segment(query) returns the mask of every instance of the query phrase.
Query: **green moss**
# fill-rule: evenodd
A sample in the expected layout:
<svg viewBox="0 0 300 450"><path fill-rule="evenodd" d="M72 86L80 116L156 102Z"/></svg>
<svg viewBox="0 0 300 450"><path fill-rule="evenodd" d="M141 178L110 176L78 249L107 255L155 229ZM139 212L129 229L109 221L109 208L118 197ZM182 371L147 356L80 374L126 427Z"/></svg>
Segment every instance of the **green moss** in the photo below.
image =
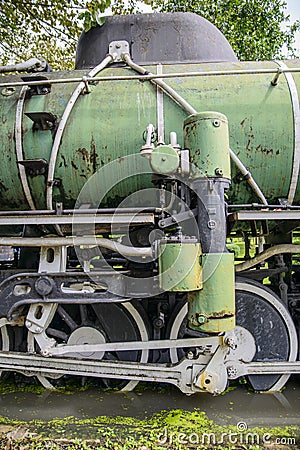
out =
<svg viewBox="0 0 300 450"><path fill-rule="evenodd" d="M228 433L237 434L237 426L222 426L209 419L201 410L196 409L192 412L181 410L164 411L144 420L140 420L130 417L109 417L103 416L92 419L77 420L73 416L62 419L54 419L49 422L37 421L32 421L28 423L11 421L2 417L0 422L9 425L27 427L30 436L19 441L15 441L12 448L16 450L23 448L35 450L40 448L64 450L83 449L81 450L98 449L128 450L140 448L153 450L191 448L201 450L210 447L200 442L196 443L194 438L204 436L208 437L214 434L216 441L213 449L229 449L242 448L252 450L263 448L255 443L238 447L228 443ZM300 427L291 427L261 428L257 427L244 431L261 436L265 435L286 438L299 437ZM189 445L182 444L183 436L190 439ZM225 435L224 442L219 445L223 433ZM282 448L298 448L291 445ZM2 437L3 443L6 437Z"/></svg>
<svg viewBox="0 0 300 450"><path fill-rule="evenodd" d="M13 378L15 377L10 377L6 379L0 379L0 395L4 395L13 393L18 392L41 394L46 390L41 384L32 380L28 382L28 381L25 382L23 381L19 383Z"/></svg>
<svg viewBox="0 0 300 450"><path fill-rule="evenodd" d="M0 395L12 394L17 392L30 393L34 394L39 395L47 391L35 378L26 378L24 377L16 379L14 373L5 379L0 379ZM85 391L91 388L92 386L91 382L87 382L82 386L80 378L72 377L63 380L63 384L55 386L55 391L65 393L63 394L70 395L76 393L76 392ZM54 384L56 383L54 379Z"/></svg>

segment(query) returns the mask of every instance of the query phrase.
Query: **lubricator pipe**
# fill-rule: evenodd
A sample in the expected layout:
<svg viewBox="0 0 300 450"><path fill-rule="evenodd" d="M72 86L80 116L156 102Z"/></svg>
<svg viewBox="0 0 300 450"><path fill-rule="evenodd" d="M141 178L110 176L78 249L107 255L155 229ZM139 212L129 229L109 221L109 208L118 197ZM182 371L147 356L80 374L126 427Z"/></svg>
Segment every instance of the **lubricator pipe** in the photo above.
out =
<svg viewBox="0 0 300 450"><path fill-rule="evenodd" d="M145 248L127 246L113 240L104 238L84 237L71 238L49 237L28 238L24 237L16 238L8 238L4 237L0 239L0 246L25 247L50 247L73 246L97 246L109 249L110 250L115 251L125 256L140 257L152 257L153 255L152 248L149 247Z"/></svg>
<svg viewBox="0 0 300 450"><path fill-rule="evenodd" d="M165 92L191 115L193 114L197 114L197 111L181 96L172 88L161 79L158 78L150 80L152 84L158 86L165 91ZM137 72L143 75L151 75L153 74L143 67L138 65L132 61L130 55L126 53L122 55L122 58L128 65L130 67Z"/></svg>
<svg viewBox="0 0 300 450"><path fill-rule="evenodd" d="M196 114L199 112L191 106L187 101L172 88L161 79L157 78L149 80L154 85L158 86L162 89L177 103L190 114ZM264 205L268 205L267 201L261 190L253 178L251 174L246 168L234 152L230 148L230 157L236 166L246 178L247 181L257 196L262 202ZM154 75L143 67L136 64L132 60L129 54L126 53L122 55L122 59L135 71L144 75Z"/></svg>
<svg viewBox="0 0 300 450"><path fill-rule="evenodd" d="M262 204L267 206L269 204L268 203L263 193L253 178L251 174L236 155L230 148L230 155L231 159L242 174L255 193L257 197L261 200Z"/></svg>
<svg viewBox="0 0 300 450"><path fill-rule="evenodd" d="M300 245L290 244L282 244L271 247L250 260L240 264L235 265L235 272L238 273L249 269L263 262L269 258L283 253L300 254Z"/></svg>
<svg viewBox="0 0 300 450"><path fill-rule="evenodd" d="M0 67L0 73L15 72L20 72L24 71L31 70L41 71L45 69L47 64L45 60L44 59L34 58L30 58L30 59L24 62L16 64L1 66Z"/></svg>
<svg viewBox="0 0 300 450"><path fill-rule="evenodd" d="M60 144L65 127L71 112L78 98L85 88L86 86L85 81L81 81L77 86L68 102L68 103L61 118L56 132L55 137L53 144L52 149L48 170L47 189L47 209L52 210L53 208L53 197L54 175L55 167ZM87 76L87 79L96 75L100 72L112 62L114 61L116 55L109 54L104 60L90 71ZM56 227L57 231L61 234L59 227Z"/></svg>

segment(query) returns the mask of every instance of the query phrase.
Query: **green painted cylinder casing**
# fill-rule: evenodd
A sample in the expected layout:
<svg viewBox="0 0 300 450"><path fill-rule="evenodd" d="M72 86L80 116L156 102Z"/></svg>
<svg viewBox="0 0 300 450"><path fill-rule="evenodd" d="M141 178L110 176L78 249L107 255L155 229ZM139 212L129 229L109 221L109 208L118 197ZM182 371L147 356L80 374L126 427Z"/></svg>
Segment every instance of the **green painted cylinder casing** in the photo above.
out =
<svg viewBox="0 0 300 450"><path fill-rule="evenodd" d="M295 132L291 94L284 73L280 76L276 87L271 84L278 66L276 62L239 62L163 65L163 73L207 72L211 75L168 78L164 80L198 111L218 111L228 118L230 147L249 170L270 204L278 203L278 198L288 198L295 151ZM53 203L62 202L65 208L73 207L82 188L95 172L115 159L119 162L113 171L122 178L127 168L126 156L134 154L139 156L131 169L137 173L141 168L149 170L149 175L131 177L116 185L102 206L115 206L131 193L144 188L153 187L150 163L138 153L145 142L143 138L149 123L156 124L156 88L150 81L124 80L99 82L91 86L91 92L78 98L68 119L58 152L54 176L59 182L53 189ZM1 120L0 141L1 162L0 173L0 210L25 210L29 208L21 184L16 154L14 133L18 100L21 88L17 85L14 89L0 88L0 116ZM42 159L49 162L55 130L49 131L34 130L32 121L24 114L32 112L51 112L60 120L67 104L78 82L52 84L50 93L45 95L29 95L25 100L22 124L23 160ZM176 131L179 145L184 147L183 124L189 114L165 94L164 99L164 125L166 142L171 131ZM232 183L228 193L229 202L238 204L257 202L257 197L233 164L231 168ZM46 208L46 175L28 176L29 187L38 210ZM104 77L136 75L129 67L109 67L98 75ZM85 76L87 71L47 72L46 77L50 80ZM1 82L22 82L20 75L2 77ZM300 60L284 61L289 68L300 68ZM300 204L300 182L298 181L294 204ZM300 73L293 73L296 86L300 94ZM255 73L261 69L273 70L275 73ZM156 66L146 66L147 70L156 73ZM215 71L223 71L224 75L214 75ZM238 75L229 73L238 70ZM103 177L103 185L107 182Z"/></svg>
<svg viewBox="0 0 300 450"><path fill-rule="evenodd" d="M184 122L184 148L190 149L191 167L191 178L215 177L231 179L230 168L229 139L228 128L228 122L226 116L217 112L201 112L201 113L189 116Z"/></svg>
<svg viewBox="0 0 300 450"><path fill-rule="evenodd" d="M188 292L188 315L189 327L198 331L210 333L216 333L228 331L235 327L235 301L234 278L234 256L232 253L212 254L202 254L203 286L202 291Z"/></svg>
<svg viewBox="0 0 300 450"><path fill-rule="evenodd" d="M169 145L160 145L154 149L150 156L150 163L152 168L155 173L162 174L168 174L175 173L179 165L179 154L174 148Z"/></svg>
<svg viewBox="0 0 300 450"><path fill-rule="evenodd" d="M182 292L196 291L202 288L202 268L200 263L201 247L199 243L168 243L162 245L159 257L159 274L160 288L165 291Z"/></svg>

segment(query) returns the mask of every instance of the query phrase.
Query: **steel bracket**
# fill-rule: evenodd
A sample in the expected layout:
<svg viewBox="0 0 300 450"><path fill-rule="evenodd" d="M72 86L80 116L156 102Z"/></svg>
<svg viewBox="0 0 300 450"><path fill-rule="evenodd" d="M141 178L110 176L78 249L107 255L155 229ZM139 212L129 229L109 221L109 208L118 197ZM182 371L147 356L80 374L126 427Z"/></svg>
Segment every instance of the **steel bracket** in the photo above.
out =
<svg viewBox="0 0 300 450"><path fill-rule="evenodd" d="M114 62L123 62L122 55L122 54L126 53L129 54L130 52L130 47L128 42L124 40L119 40L121 41L112 41L109 45L109 54L114 55Z"/></svg>

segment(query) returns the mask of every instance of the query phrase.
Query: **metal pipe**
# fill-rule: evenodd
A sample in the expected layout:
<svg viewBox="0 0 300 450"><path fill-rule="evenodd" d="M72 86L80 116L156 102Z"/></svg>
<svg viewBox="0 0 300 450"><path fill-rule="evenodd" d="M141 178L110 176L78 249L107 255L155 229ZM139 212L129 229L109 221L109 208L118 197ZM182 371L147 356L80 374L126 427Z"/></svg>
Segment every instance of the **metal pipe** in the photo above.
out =
<svg viewBox="0 0 300 450"><path fill-rule="evenodd" d="M238 273L249 269L263 262L269 258L276 255L284 253L289 253L300 254L300 245L292 244L282 244L271 247L250 260L244 262L235 266L235 272Z"/></svg>
<svg viewBox="0 0 300 450"><path fill-rule="evenodd" d="M163 210L161 208L147 207L135 207L133 208L111 208L89 209L70 209L62 210L61 214L57 214L57 210L37 210L33 211L31 210L9 211L0 211L0 216L29 216L33 215L37 216L52 215L56 216L73 215L77 217L84 214L96 215L103 214L112 214L116 213L116 216L129 213L136 214L143 213L147 212L160 214ZM276 207L278 208L278 204Z"/></svg>
<svg viewBox="0 0 300 450"><path fill-rule="evenodd" d="M293 203L297 188L299 175L300 165L300 115L299 96L297 86L294 78L291 73L284 73L285 77L290 93L292 106L294 126L293 141L294 139L294 152L292 170L289 190L287 200L289 204ZM276 61L280 69L282 70L287 68L286 64L282 61Z"/></svg>
<svg viewBox="0 0 300 450"><path fill-rule="evenodd" d="M236 166L245 178L246 180L262 203L267 206L269 204L268 203L263 193L255 181L251 174L243 164L241 161L234 152L230 149L230 155L231 159L235 164Z"/></svg>
<svg viewBox="0 0 300 450"><path fill-rule="evenodd" d="M115 251L125 256L142 257L152 257L153 255L151 247L133 247L124 245L111 239L92 237L73 237L69 238L53 237L41 237L37 238L19 237L14 238L8 237L0 237L0 246L23 247L53 247L76 246L97 246L109 249L110 250Z"/></svg>
<svg viewBox="0 0 300 450"><path fill-rule="evenodd" d="M197 114L197 110L196 110L181 96L172 88L168 85L160 78L150 79L153 84L160 87L164 91L176 102L186 110L190 114ZM122 59L127 63L127 65L137 72L143 74L150 75L149 71L143 67L136 64L132 61L129 54L126 53L122 55Z"/></svg>
<svg viewBox="0 0 300 450"><path fill-rule="evenodd" d="M157 101L157 132L158 142L161 143L165 143L164 118L164 96L163 92L159 86L157 86L157 91L156 95ZM157 74L161 75L162 73L162 65L158 63L157 68Z"/></svg>
<svg viewBox="0 0 300 450"><path fill-rule="evenodd" d="M177 72L160 74L147 74L140 76L132 76L128 75L120 76L96 77L96 76L88 78L88 82L105 82L120 81L135 80L142 81L159 79L180 78L194 77L213 76L243 75L252 74L250 75L271 74L276 74L278 69L257 69L255 70L249 69L243 70L214 71L192 72ZM0 83L0 88L5 87L32 86L47 84L51 85L65 83L78 83L86 81L84 76L82 77L78 77L43 80L28 82L8 82ZM300 73L300 68L291 68L283 71L282 73Z"/></svg>
<svg viewBox="0 0 300 450"><path fill-rule="evenodd" d="M26 93L29 87L25 86L21 89L16 109L15 130L15 144L16 154L18 165L19 174L23 189L25 197L29 206L32 210L36 209L35 205L30 189L28 182L26 170L24 166L20 162L24 161L23 144L22 122L24 109L24 104L26 97Z"/></svg>
<svg viewBox="0 0 300 450"><path fill-rule="evenodd" d="M197 110L194 108L181 96L172 88L163 81L163 80L155 78L150 80L153 84L157 85L162 89L177 103L190 114L197 114ZM230 148L230 156L232 160L243 175L247 177L247 181L255 193L257 195L264 205L267 205L268 203L265 197L249 171L246 168L234 152ZM148 74L150 75L148 70L143 67L136 64L132 61L129 54L123 54L122 57L125 62L134 70L142 74Z"/></svg>
<svg viewBox="0 0 300 450"><path fill-rule="evenodd" d="M20 63L2 66L0 66L0 73L4 73L22 71L32 70L41 71L45 69L47 64L45 60L43 59L35 58L31 58L28 60Z"/></svg>
<svg viewBox="0 0 300 450"><path fill-rule="evenodd" d="M268 211L269 209L288 210L300 210L300 206L294 206L286 204L280 205L282 204L272 205L268 204L266 209L265 205L256 203L252 203L250 204L230 204L229 203L228 208L239 208L237 209L245 208L250 209L248 208L253 208L264 209L264 211Z"/></svg>

